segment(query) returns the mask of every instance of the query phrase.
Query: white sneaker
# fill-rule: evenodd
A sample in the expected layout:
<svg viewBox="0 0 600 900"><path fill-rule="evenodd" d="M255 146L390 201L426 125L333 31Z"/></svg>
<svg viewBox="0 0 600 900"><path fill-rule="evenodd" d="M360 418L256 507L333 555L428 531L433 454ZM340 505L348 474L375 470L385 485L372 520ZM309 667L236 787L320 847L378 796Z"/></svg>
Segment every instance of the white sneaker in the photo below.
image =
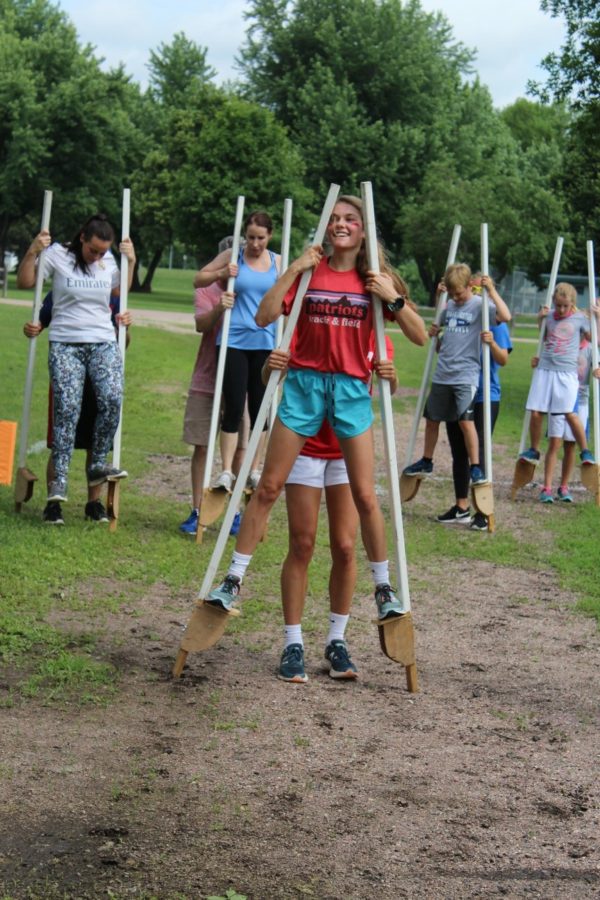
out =
<svg viewBox="0 0 600 900"><path fill-rule="evenodd" d="M256 490L257 487L260 480L261 474L261 470L252 470L249 475L247 483L247 487L252 490Z"/></svg>
<svg viewBox="0 0 600 900"><path fill-rule="evenodd" d="M235 478L231 471L225 470L221 472L213 482L210 488L223 488L229 492L231 492L233 484Z"/></svg>

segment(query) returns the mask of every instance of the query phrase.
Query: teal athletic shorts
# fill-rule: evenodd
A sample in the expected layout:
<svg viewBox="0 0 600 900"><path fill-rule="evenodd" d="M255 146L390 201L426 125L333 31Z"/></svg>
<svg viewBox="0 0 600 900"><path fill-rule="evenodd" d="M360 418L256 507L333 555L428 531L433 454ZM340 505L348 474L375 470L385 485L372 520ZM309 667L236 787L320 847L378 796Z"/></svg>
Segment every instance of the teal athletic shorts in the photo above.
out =
<svg viewBox="0 0 600 900"><path fill-rule="evenodd" d="M289 369L284 384L281 402L278 408L278 416L284 425L296 433L307 437L315 435L319 430L324 419L328 419L337 437L342 439L356 437L369 429L373 421L372 403L368 385L356 378L345 374L322 373L311 369Z"/></svg>

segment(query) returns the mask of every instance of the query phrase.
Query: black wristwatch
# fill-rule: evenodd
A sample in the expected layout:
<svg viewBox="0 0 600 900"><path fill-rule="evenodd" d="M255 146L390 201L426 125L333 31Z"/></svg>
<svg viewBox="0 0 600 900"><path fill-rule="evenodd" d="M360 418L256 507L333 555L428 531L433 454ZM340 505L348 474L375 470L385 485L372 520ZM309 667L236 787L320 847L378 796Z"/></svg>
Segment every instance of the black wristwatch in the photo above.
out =
<svg viewBox="0 0 600 900"><path fill-rule="evenodd" d="M401 310L405 305L405 298L402 296L398 296L394 301L386 304L389 311L393 313Z"/></svg>

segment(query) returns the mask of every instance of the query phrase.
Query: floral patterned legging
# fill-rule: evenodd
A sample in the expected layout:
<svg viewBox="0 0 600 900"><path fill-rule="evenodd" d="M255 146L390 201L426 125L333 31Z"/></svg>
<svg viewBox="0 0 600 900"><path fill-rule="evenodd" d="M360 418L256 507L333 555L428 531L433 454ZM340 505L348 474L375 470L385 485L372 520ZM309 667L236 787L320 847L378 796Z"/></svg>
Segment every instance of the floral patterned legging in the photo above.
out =
<svg viewBox="0 0 600 900"><path fill-rule="evenodd" d="M75 440L76 427L80 412L85 377L87 373L93 386L97 404L97 414L94 426L91 463L92 467L105 465L119 421L123 387L122 362L117 342L89 343L72 343L50 342L48 363L54 398L52 459L57 481L66 484L69 466Z"/></svg>

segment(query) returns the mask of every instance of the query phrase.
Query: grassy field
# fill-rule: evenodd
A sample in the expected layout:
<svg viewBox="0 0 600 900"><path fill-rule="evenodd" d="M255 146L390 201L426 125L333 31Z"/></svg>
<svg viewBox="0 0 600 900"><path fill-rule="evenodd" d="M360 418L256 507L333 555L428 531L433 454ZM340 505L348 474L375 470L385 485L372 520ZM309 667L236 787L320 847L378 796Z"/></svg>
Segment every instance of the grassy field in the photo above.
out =
<svg viewBox="0 0 600 900"><path fill-rule="evenodd" d="M84 500L83 455L76 452L71 469L69 519L66 528L50 528L42 523L47 391L47 341L44 335L38 344L27 464L41 477L33 499L18 516L13 511L13 487L0 487L0 523L4 564L0 596L0 656L15 675L14 686L0 701L8 705L20 697L36 695L107 703L117 690L114 671L94 656L95 629L73 636L52 621L59 611L83 608L101 624L103 616L136 598L150 584L159 582L194 593L212 547L211 539L200 549L177 533L177 525L188 512L179 502L140 489L144 477L187 453L180 437L185 396L197 344L196 337L145 328L133 332L128 356L122 460L132 476L122 491L122 519L116 534L82 521ZM475 542L451 529L406 527L408 559L418 558L424 569L431 560L483 558L514 566L557 570L563 583L577 593L581 610L600 618L600 584L596 577L596 537L598 512L592 503L579 503L568 518L551 519L554 542L538 542L534 528L526 542L501 529L490 539ZM0 359L0 380L4 387L0 419L20 420L27 345L21 331L27 310L0 305L0 337L4 349ZM497 442L517 451L529 376L530 345L518 343L503 374L504 398L496 432ZM275 511L269 540L257 553L255 573L273 588L286 547L285 513L280 503ZM423 351L403 341L396 354L401 386L418 388L424 359ZM315 591L326 591L329 558L326 534L322 528L311 583ZM187 272L158 281L166 305L185 302ZM250 600L236 629L251 631L257 621L279 615L258 600ZM394 399L395 409L411 412L413 400ZM370 590L363 566L360 589ZM104 591L102 578L110 576L110 587ZM99 590L86 589L99 578Z"/></svg>

